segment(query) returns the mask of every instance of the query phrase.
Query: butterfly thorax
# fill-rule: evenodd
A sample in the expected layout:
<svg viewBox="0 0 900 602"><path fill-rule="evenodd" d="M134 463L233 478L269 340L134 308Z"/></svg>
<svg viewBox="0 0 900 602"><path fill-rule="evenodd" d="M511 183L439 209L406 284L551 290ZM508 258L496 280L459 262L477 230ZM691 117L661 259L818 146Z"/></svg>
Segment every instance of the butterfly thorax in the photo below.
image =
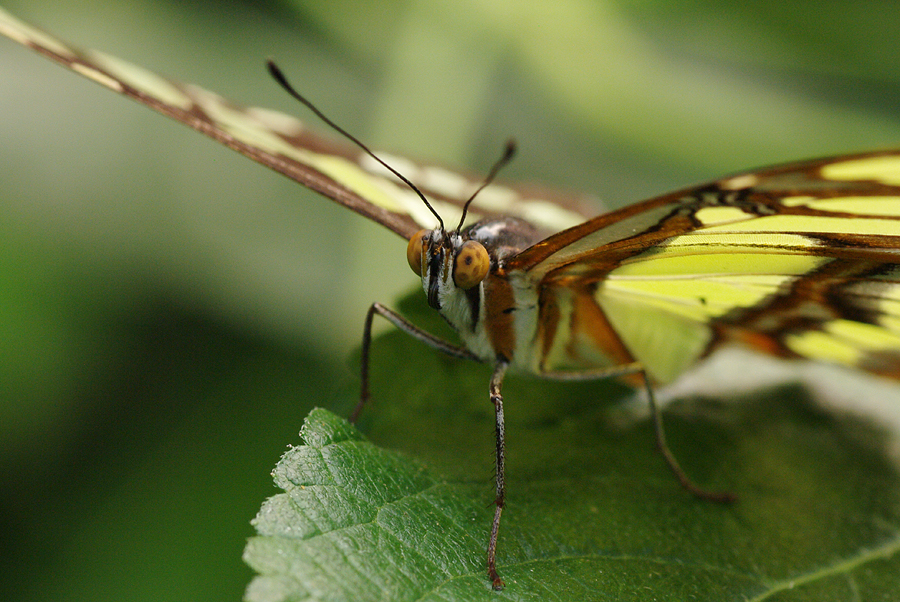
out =
<svg viewBox="0 0 900 602"><path fill-rule="evenodd" d="M481 221L459 232L447 232L439 229L421 232L412 238L411 245L418 252L421 237L421 273L423 287L429 302L458 333L466 347L484 361L504 360L518 364L516 350L524 348L533 336L536 320L537 300L522 295L510 280L505 269L506 260L540 240L541 236L532 225L520 219L506 217ZM484 260L483 274L479 273L478 262ZM469 277L467 270L476 274Z"/></svg>

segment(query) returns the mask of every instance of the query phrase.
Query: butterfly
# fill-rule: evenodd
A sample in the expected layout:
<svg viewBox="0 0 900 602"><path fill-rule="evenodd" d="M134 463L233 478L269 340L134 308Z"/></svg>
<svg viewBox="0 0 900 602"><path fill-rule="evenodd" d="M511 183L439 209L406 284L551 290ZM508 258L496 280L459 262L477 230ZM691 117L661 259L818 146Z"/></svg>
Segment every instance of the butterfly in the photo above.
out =
<svg viewBox="0 0 900 602"><path fill-rule="evenodd" d="M502 587L495 560L501 513L505 502L502 381L510 368L558 379L582 379L621 375L645 385L652 402L652 383L667 384L720 348L738 345L781 358L806 358L836 363L894 379L900 374L900 151L883 151L814 160L756 170L669 194L588 219L571 199L493 183L480 190L468 210L463 207L482 183L441 168L417 165L397 157L379 156L321 137L293 118L267 110L240 108L201 88L176 83L102 53L78 50L0 11L0 33L113 90L161 112L377 222L408 240L407 261L420 278L428 301L456 329L463 344L450 344L422 331L383 305L373 304L365 319L362 404L367 397L367 373L372 321L377 314L432 347L457 357L491 363L495 367L488 390L495 409L497 436L496 508L488 548L488 575L494 587ZM672 458L666 458L682 481L693 488ZM385 168L379 157L410 181L413 187ZM664 441L657 411L658 440Z"/></svg>

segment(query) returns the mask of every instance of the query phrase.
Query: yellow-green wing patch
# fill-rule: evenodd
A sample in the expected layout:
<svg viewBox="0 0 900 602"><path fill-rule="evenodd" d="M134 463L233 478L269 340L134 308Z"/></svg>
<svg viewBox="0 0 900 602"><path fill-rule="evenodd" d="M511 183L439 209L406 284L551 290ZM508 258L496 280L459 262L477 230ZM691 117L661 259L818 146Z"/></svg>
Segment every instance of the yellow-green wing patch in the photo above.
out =
<svg viewBox="0 0 900 602"><path fill-rule="evenodd" d="M839 363L900 378L900 182L897 178L900 154L888 151L807 162L744 174L649 201L602 216L548 239L514 258L510 269L527 272L550 299L564 288L584 291L603 313L621 343L658 381L669 382L719 346L736 343L782 357L802 357ZM564 330L585 330L583 320L554 326L559 340L586 340ZM545 344L559 354L560 345ZM568 298L559 305L573 306Z"/></svg>

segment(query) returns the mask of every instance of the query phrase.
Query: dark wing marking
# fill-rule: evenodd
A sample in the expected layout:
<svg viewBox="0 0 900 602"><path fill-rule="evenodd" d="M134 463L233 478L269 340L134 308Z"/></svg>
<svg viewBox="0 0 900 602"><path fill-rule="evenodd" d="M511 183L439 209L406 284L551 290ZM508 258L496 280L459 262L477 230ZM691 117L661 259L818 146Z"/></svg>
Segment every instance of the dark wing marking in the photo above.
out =
<svg viewBox="0 0 900 602"><path fill-rule="evenodd" d="M588 290L626 347L660 380L668 381L725 342L738 342L774 355L834 361L900 379L900 155L899 151L885 151L792 164L746 173L614 211L548 238L507 261L508 271L522 270L539 286L543 298L555 297L560 288Z"/></svg>

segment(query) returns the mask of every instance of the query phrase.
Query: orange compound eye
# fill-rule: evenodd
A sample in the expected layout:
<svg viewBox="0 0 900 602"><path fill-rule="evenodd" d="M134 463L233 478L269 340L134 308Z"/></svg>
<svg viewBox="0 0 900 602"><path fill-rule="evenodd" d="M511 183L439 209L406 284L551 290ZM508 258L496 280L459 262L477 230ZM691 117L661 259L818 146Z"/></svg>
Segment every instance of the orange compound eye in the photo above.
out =
<svg viewBox="0 0 900 602"><path fill-rule="evenodd" d="M487 251L481 243L470 239L461 246L455 260L453 277L455 285L463 290L473 288L486 277L490 268L490 259Z"/></svg>
<svg viewBox="0 0 900 602"><path fill-rule="evenodd" d="M409 241L407 249L407 257L409 265L415 274L421 277L422 271L423 239L430 232L424 229L415 233Z"/></svg>

